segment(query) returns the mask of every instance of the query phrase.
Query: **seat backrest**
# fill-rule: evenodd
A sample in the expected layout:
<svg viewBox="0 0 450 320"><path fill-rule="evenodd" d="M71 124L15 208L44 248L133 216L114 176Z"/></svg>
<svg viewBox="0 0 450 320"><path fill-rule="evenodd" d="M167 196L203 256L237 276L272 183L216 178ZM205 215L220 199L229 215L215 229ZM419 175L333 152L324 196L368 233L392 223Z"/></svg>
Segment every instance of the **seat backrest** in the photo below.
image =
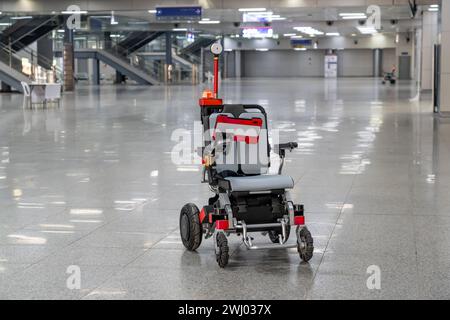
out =
<svg viewBox="0 0 450 320"><path fill-rule="evenodd" d="M216 152L216 169L219 173L225 171L231 171L236 173L248 175L263 174L267 172L269 165L268 140L266 117L263 113L256 110L246 110L239 105L231 105L231 108L224 107L223 112L212 114L209 119L209 126L211 129L209 133L209 139L216 143L225 143L226 147L224 152Z"/></svg>
<svg viewBox="0 0 450 320"><path fill-rule="evenodd" d="M29 83L27 83L23 81L21 81L22 89L23 87L23 92L25 96L30 96L30 88L28 84Z"/></svg>

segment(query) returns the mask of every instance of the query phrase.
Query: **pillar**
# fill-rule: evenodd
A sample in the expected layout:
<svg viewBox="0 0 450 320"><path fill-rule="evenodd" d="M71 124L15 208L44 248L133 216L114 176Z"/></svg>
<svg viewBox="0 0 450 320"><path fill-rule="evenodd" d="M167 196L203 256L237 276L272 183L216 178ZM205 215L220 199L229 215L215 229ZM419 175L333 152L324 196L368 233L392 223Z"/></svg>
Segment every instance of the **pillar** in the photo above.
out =
<svg viewBox="0 0 450 320"><path fill-rule="evenodd" d="M165 60L167 65L171 65L172 63L172 34L169 32L165 32Z"/></svg>
<svg viewBox="0 0 450 320"><path fill-rule="evenodd" d="M65 25L63 56L63 61L64 83L64 91L74 91L74 48L73 37L74 33L72 29L67 28L67 24L65 22L64 27Z"/></svg>
<svg viewBox="0 0 450 320"><path fill-rule="evenodd" d="M92 63L92 74L93 84L98 85L100 85L100 63L98 59L91 59Z"/></svg>
<svg viewBox="0 0 450 320"><path fill-rule="evenodd" d="M432 90L433 82L433 64L434 46L437 42L438 24L438 12L423 11L422 24L421 67L421 91L428 92Z"/></svg>
<svg viewBox="0 0 450 320"><path fill-rule="evenodd" d="M47 36L42 38L37 41L37 55L38 53L37 61L38 65L48 70L52 68L54 54L53 53L53 40L49 37Z"/></svg>
<svg viewBox="0 0 450 320"><path fill-rule="evenodd" d="M439 74L440 83L439 96L440 112L446 114L447 117L450 112L450 44L450 0L441 0L440 16L441 15L440 22L441 20L440 29L441 49L440 76Z"/></svg>
<svg viewBox="0 0 450 320"><path fill-rule="evenodd" d="M242 68L242 63L241 52L240 50L236 50L234 51L235 55L235 77L237 78L241 78Z"/></svg>
<svg viewBox="0 0 450 320"><path fill-rule="evenodd" d="M380 77L382 72L381 73L382 67L382 50L380 49L374 49L373 52L373 76L376 77Z"/></svg>

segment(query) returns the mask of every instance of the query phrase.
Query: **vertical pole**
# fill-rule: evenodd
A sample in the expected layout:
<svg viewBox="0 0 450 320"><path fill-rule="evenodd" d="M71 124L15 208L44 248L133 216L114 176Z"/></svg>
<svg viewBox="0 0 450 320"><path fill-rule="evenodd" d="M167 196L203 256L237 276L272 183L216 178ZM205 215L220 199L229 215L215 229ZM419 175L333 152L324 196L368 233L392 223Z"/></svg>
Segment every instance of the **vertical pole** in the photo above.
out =
<svg viewBox="0 0 450 320"><path fill-rule="evenodd" d="M174 72L172 65L172 36L171 32L166 32L165 35L165 83L167 84L173 81L173 70Z"/></svg>
<svg viewBox="0 0 450 320"><path fill-rule="evenodd" d="M11 37L9 37L8 47L9 55L9 66L12 67L12 52Z"/></svg>
<svg viewBox="0 0 450 320"><path fill-rule="evenodd" d="M214 57L214 97L217 98L218 96L218 91L219 71L219 57L220 56L216 55Z"/></svg>
<svg viewBox="0 0 450 320"><path fill-rule="evenodd" d="M74 49L73 38L74 34L73 29L68 28L67 23L65 23L64 31L65 29L64 38L63 58L64 86L64 91L73 91L75 86L74 81Z"/></svg>

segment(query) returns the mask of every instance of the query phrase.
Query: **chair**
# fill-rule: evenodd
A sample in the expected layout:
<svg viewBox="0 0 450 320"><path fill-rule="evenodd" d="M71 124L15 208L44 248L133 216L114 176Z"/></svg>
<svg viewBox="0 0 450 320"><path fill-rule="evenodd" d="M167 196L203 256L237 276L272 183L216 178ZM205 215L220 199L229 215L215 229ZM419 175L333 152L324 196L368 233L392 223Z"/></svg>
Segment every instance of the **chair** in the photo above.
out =
<svg viewBox="0 0 450 320"><path fill-rule="evenodd" d="M39 87L35 87L32 91L29 84L25 82L22 81L21 83L23 90L24 95L27 99L25 100L24 101L24 108L26 104L26 101L28 100L30 104L30 108L32 108L33 104L44 104L45 102L45 96L43 90Z"/></svg>
<svg viewBox="0 0 450 320"><path fill-rule="evenodd" d="M24 96L23 108L25 108L27 101L30 101L30 106L31 104L31 96L30 89L29 85L25 82L22 81L21 84L23 90Z"/></svg>
<svg viewBox="0 0 450 320"><path fill-rule="evenodd" d="M58 108L60 106L61 94L61 84L47 84L45 87L45 100L46 104L48 101L54 101L56 100L58 104Z"/></svg>

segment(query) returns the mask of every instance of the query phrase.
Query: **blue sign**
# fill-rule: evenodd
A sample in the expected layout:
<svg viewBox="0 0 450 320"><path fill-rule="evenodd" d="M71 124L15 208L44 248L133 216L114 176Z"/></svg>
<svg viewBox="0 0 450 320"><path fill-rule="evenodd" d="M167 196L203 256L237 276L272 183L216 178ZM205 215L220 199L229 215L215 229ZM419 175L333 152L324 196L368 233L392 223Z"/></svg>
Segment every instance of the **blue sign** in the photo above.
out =
<svg viewBox="0 0 450 320"><path fill-rule="evenodd" d="M200 20L202 13L202 7L198 6L192 6L188 7L156 7L156 15L157 19L164 20Z"/></svg>
<svg viewBox="0 0 450 320"><path fill-rule="evenodd" d="M291 39L291 45L294 46L311 46L312 44L312 40L310 39Z"/></svg>

